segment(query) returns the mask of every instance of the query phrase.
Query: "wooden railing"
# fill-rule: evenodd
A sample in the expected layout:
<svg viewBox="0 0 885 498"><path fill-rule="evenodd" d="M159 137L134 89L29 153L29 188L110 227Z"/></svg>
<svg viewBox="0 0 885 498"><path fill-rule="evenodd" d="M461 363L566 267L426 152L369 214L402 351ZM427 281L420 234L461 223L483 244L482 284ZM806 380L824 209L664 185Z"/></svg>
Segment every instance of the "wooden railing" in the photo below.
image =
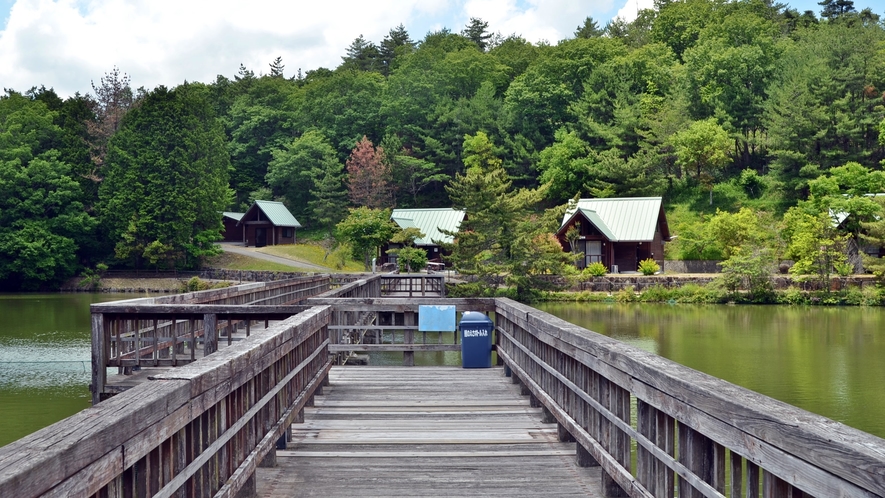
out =
<svg viewBox="0 0 885 498"><path fill-rule="evenodd" d="M272 453L292 422L303 417L303 409L321 389L331 364L328 359L328 324L332 313L328 307L317 307L276 324L271 329L184 367L176 369L0 449L0 497L60 496L137 497L146 496L202 496L233 497L244 487L254 495L254 469Z"/></svg>
<svg viewBox="0 0 885 498"><path fill-rule="evenodd" d="M496 300L497 351L508 372L532 398L533 406L543 406L559 424L561 440L577 439L578 463L603 467L603 490L607 496L656 497L757 497L885 497L885 440L777 401L576 326L528 306L505 299Z"/></svg>
<svg viewBox="0 0 885 498"><path fill-rule="evenodd" d="M381 282L381 296L393 296L400 297L404 296L413 297L445 297L445 275L423 274L393 274L391 275L382 275Z"/></svg>
<svg viewBox="0 0 885 498"><path fill-rule="evenodd" d="M127 374L132 368L185 365L196 360L200 348L204 357L217 351L220 339L226 338L230 346L235 329L242 326L247 337L251 334L251 325L255 321L281 320L304 308L280 309L281 304L290 306L329 289L330 281L328 276L314 276L264 283L253 283L218 289L168 296L135 299L92 305L92 390L93 405L108 396L106 367L118 367Z"/></svg>
<svg viewBox="0 0 885 498"><path fill-rule="evenodd" d="M330 352L339 356L336 362L341 365L352 352L403 352L403 365L413 366L415 352L460 351L457 332L453 334L451 343L443 344L443 332L418 332L418 313L420 305L438 305L442 303L456 307L456 311L495 311L494 300L485 298L461 298L441 300L437 298L369 298L357 299L320 297L306 300L309 305L329 305L333 307L333 317L330 326Z"/></svg>
<svg viewBox="0 0 885 498"><path fill-rule="evenodd" d="M403 351L405 364L413 364L415 351L449 351L461 349L456 340L447 345L418 336L416 314L420 305L455 305L458 310L494 312L498 359L535 405L544 407L548 420L558 422L560 439L577 441L577 464L602 466L606 496L659 497L885 497L885 440L722 381L507 299L382 298L367 296L342 298L325 295L294 306L207 305L174 303L124 304L145 320L172 321L169 314L249 321L260 314L270 320L285 320L211 355L170 371L63 421L0 449L0 496L69 495L124 496L232 496L242 486L249 486L254 469L321 385L331 365L330 355L351 352ZM336 289L346 294L368 294L381 277L373 277ZM374 340L382 330L394 340ZM385 314L398 315L397 320L384 319Z"/></svg>

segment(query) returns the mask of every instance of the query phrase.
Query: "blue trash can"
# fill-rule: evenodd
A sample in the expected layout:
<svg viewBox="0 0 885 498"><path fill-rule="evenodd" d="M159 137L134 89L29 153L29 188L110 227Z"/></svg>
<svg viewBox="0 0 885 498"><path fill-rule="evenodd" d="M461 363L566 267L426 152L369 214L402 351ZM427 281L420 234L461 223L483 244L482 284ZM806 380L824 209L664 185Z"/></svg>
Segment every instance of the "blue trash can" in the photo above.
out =
<svg viewBox="0 0 885 498"><path fill-rule="evenodd" d="M492 320L481 312L468 311L463 313L459 326L461 344L462 362L462 368L491 368L492 334L494 327Z"/></svg>

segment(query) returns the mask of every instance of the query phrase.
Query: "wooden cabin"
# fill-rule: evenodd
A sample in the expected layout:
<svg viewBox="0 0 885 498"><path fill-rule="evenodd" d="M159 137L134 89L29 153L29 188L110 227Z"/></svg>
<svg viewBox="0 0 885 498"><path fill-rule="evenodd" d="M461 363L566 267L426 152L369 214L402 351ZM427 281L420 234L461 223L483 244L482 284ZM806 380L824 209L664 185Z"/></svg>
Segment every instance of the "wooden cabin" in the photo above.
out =
<svg viewBox="0 0 885 498"><path fill-rule="evenodd" d="M443 249L439 243L453 243L453 237L442 233L440 229L457 232L466 212L450 208L428 208L426 209L393 209L390 219L403 229L412 227L418 228L424 237L415 240L415 246L424 249L427 253L429 265L442 268ZM400 248L402 244L387 243L382 249L380 264L388 263L396 264L396 255L386 253L390 249Z"/></svg>
<svg viewBox="0 0 885 498"><path fill-rule="evenodd" d="M581 270L594 262L601 262L613 273L637 271L639 262L646 259L653 259L664 269L664 243L671 239L661 197L580 199L575 209L565 214L561 226L556 234L565 251L572 251L583 255L575 264Z"/></svg>
<svg viewBox="0 0 885 498"><path fill-rule="evenodd" d="M241 240L245 246L263 247L269 245L292 244L296 243L296 229L302 226L291 213L281 202L257 200L241 218L236 225L241 232Z"/></svg>
<svg viewBox="0 0 885 498"><path fill-rule="evenodd" d="M243 238L242 230L237 225L245 213L229 212L222 212L222 221L224 229L222 235L222 242L241 242Z"/></svg>

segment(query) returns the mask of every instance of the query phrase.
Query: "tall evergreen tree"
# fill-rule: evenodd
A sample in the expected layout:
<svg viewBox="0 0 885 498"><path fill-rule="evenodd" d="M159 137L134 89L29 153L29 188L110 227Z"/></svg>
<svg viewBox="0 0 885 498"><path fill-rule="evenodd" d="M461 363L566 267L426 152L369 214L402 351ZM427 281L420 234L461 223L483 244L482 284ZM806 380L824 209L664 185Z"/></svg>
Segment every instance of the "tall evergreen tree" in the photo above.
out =
<svg viewBox="0 0 885 498"><path fill-rule="evenodd" d="M452 248L451 260L458 271L467 275L475 275L484 288L493 288L502 283L504 275L512 273L515 267L523 264L522 253L516 249L517 241L525 240L524 234L517 231L521 228L527 228L522 223L530 218L530 210L542 197L542 191L522 189L515 191L500 159L495 155L493 145L483 131L471 136L465 136L463 161L466 168L466 174L458 174L446 188L454 208L464 210L466 215L460 226L457 234L449 233L457 238Z"/></svg>
<svg viewBox="0 0 885 498"><path fill-rule="evenodd" d="M462 35L474 42L479 49L479 50L484 52L489 46L489 42L493 37L492 33L488 32L488 22L481 20L483 19L471 17L469 22L462 32Z"/></svg>
<svg viewBox="0 0 885 498"><path fill-rule="evenodd" d="M346 56L342 57L343 62L340 68L364 71L378 71L380 54L378 47L370 41L366 40L361 33L351 44L346 50Z"/></svg>
<svg viewBox="0 0 885 498"><path fill-rule="evenodd" d="M282 57L278 55L273 62L269 64L270 70L270 76L273 77L284 78L284 70L285 66L282 62Z"/></svg>
<svg viewBox="0 0 885 498"><path fill-rule="evenodd" d="M854 3L852 0L823 0L817 4L822 7L820 14L821 17L832 21L837 19L848 13L855 12Z"/></svg>
<svg viewBox="0 0 885 498"><path fill-rule="evenodd" d="M387 77L394 66L396 58L407 54L414 50L415 46L415 42L410 37L404 26L401 24L396 27L391 29L381 42L378 48L380 69L381 73Z"/></svg>
<svg viewBox="0 0 885 498"><path fill-rule="evenodd" d="M217 253L214 241L218 239L222 228L220 214L229 204L228 173L230 163L224 140L224 134L209 102L207 88L200 84L185 84L171 90L161 86L146 95L141 105L130 113L109 145L106 177L99 190L101 221L115 247L116 256L139 267L146 265L171 268L197 267L203 257Z"/></svg>
<svg viewBox="0 0 885 498"><path fill-rule="evenodd" d="M598 24L592 17L588 16L584 21L584 23L578 27L575 33L575 38L592 38L602 36L605 32L604 30L599 28Z"/></svg>

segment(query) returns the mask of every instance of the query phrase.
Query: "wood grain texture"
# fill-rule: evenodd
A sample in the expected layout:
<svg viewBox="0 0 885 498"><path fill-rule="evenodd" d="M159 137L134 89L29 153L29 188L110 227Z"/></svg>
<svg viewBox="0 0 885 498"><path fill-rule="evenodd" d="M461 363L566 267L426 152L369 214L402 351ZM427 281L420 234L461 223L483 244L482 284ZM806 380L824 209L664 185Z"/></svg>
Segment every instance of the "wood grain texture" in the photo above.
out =
<svg viewBox="0 0 885 498"><path fill-rule="evenodd" d="M693 370L652 354L576 326L533 308L505 299L497 299L496 318L512 324L517 341L525 340L532 350L549 347L573 357L613 383L631 391L635 396L676 419L679 424L692 428L755 463L794 486L815 496L885 496L885 443L882 439ZM710 484L719 485L720 475L710 476Z"/></svg>
<svg viewBox="0 0 885 498"><path fill-rule="evenodd" d="M453 367L334 367L329 374L329 384L312 408L305 408L305 423L294 425L288 449L277 453L278 468L257 468L259 497L327 496L582 496L599 497L599 469L579 468L575 463L575 443L558 442L556 423L541 423L542 410L532 407L500 369L464 369Z"/></svg>

